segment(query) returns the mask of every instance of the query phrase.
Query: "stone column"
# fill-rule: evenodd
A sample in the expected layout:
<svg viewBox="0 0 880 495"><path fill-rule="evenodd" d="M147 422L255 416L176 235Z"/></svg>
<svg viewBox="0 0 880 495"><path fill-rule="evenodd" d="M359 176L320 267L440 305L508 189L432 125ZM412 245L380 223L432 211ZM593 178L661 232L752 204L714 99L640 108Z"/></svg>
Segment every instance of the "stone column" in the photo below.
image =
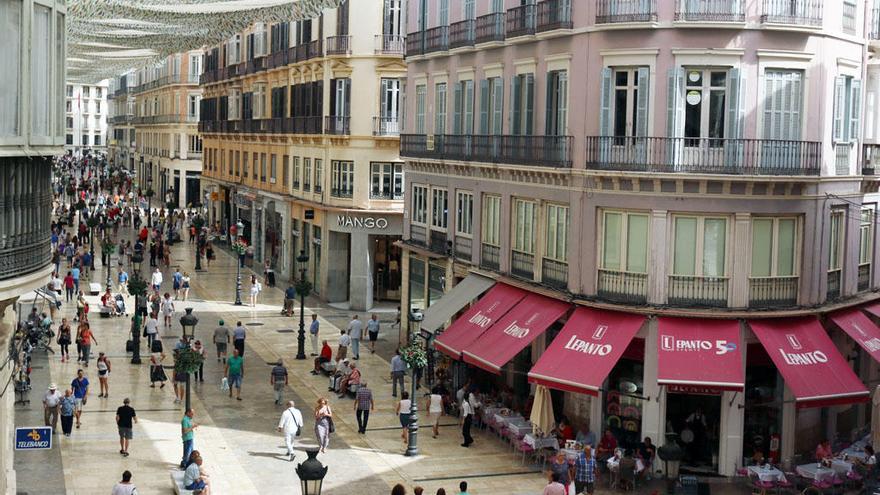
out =
<svg viewBox="0 0 880 495"><path fill-rule="evenodd" d="M373 266L374 258L373 247L368 233L356 232L351 234L351 250L349 299L351 310L368 311L373 305Z"/></svg>
<svg viewBox="0 0 880 495"><path fill-rule="evenodd" d="M736 392L724 391L721 398L719 441L718 468L719 474L727 476L734 476L737 468L742 467L742 454L744 419L744 395L742 391ZM743 370L746 366L746 341L747 331L744 323L740 323L741 357Z"/></svg>
<svg viewBox="0 0 880 495"><path fill-rule="evenodd" d="M781 451L780 457L784 466L793 459L795 452L797 411L794 396L787 385L784 388L782 411Z"/></svg>
<svg viewBox="0 0 880 495"><path fill-rule="evenodd" d="M322 254L327 257L327 276L326 283L323 288L323 292L328 302L342 302L349 298L348 284L348 262L349 255L348 234L328 230L325 244L326 250Z"/></svg>

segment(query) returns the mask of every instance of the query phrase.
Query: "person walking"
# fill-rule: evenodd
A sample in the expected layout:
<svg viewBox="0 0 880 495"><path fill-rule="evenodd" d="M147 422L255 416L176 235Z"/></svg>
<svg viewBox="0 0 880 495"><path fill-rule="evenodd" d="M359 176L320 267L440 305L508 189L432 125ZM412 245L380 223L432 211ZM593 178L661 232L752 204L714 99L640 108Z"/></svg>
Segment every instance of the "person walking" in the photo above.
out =
<svg viewBox="0 0 880 495"><path fill-rule="evenodd" d="M109 386L108 381L111 369L111 365L109 360L106 356L104 352L99 352L99 356L96 362L96 366L98 373L100 391L98 397L109 398Z"/></svg>
<svg viewBox="0 0 880 495"><path fill-rule="evenodd" d="M207 350L202 344L200 340L196 340L193 345L192 350L196 353L202 357L202 361L200 365L198 370L194 373L194 380L195 380L203 384L204 380L204 363L206 359L207 355Z"/></svg>
<svg viewBox="0 0 880 495"><path fill-rule="evenodd" d="M160 351L153 351L150 356L150 376L151 388L154 388L156 382L161 382L160 389L164 387L167 380L167 376L165 373L164 368L162 363L166 356Z"/></svg>
<svg viewBox="0 0 880 495"><path fill-rule="evenodd" d="M466 399L461 401L461 430L463 437L462 447L469 447L474 441L470 432L473 419L473 409L469 400Z"/></svg>
<svg viewBox="0 0 880 495"><path fill-rule="evenodd" d="M184 272L181 282L181 288L183 292L183 301L188 301L188 296L190 289L191 278L188 272Z"/></svg>
<svg viewBox="0 0 880 495"><path fill-rule="evenodd" d="M411 416L412 402L407 391L402 391L401 398L396 407L395 414L397 414L402 428L401 437L404 443L408 443L409 433L409 425Z"/></svg>
<svg viewBox="0 0 880 495"><path fill-rule="evenodd" d="M72 340L71 333L71 328L66 318L62 318L61 324L59 325L57 342L60 346L61 362L69 361L69 346Z"/></svg>
<svg viewBox="0 0 880 495"><path fill-rule="evenodd" d="M443 414L443 402L441 386L438 384L432 390L426 401L427 418L433 418L432 423L432 428L433 438L438 438L439 434L439 423L440 419Z"/></svg>
<svg viewBox="0 0 880 495"><path fill-rule="evenodd" d="M296 297L296 291L292 284L289 284L287 289L285 290L285 294L283 307L281 313L283 315L289 316L293 316Z"/></svg>
<svg viewBox="0 0 880 495"><path fill-rule="evenodd" d="M132 477L132 473L126 469L122 474L122 478L120 482L115 485L112 490L111 495L139 495L136 487L131 481Z"/></svg>
<svg viewBox="0 0 880 495"><path fill-rule="evenodd" d="M282 399L282 395L284 388L288 383L288 370L283 364L283 360L279 360L276 365L271 369L270 376L270 383L273 387L275 398L275 404L279 405Z"/></svg>
<svg viewBox="0 0 880 495"><path fill-rule="evenodd" d="M121 294L128 295L128 283L129 277L128 273L123 269L125 268L120 267L118 273L117 277L118 283L118 289Z"/></svg>
<svg viewBox="0 0 880 495"><path fill-rule="evenodd" d="M262 284L260 283L255 275L251 275L250 301L252 307L255 307L257 301L257 297L262 289Z"/></svg>
<svg viewBox="0 0 880 495"><path fill-rule="evenodd" d="M296 437L300 435L303 424L303 418L301 412L296 408L293 399L287 402L287 409L283 411L277 427L277 431L284 433L287 452L288 460L293 461L295 457L294 448Z"/></svg>
<svg viewBox="0 0 880 495"><path fill-rule="evenodd" d="M128 448L133 435L133 424L138 422L135 410L130 405L130 399L126 397L123 401L123 405L118 408L116 414L116 420L120 441L120 454L126 457L129 456Z"/></svg>
<svg viewBox="0 0 880 495"><path fill-rule="evenodd" d="M380 322L378 318L377 314L373 313L367 323L367 328L369 340L369 345L371 353L375 355L375 344L378 339L380 328Z"/></svg>
<svg viewBox="0 0 880 495"><path fill-rule="evenodd" d="M42 400L44 409L44 425L53 427L53 433L57 433L58 418L60 410L60 403L62 399L62 395L57 391L57 387L55 383L51 383Z"/></svg>
<svg viewBox="0 0 880 495"><path fill-rule="evenodd" d="M391 377L393 386L392 387L392 397L397 397L397 388L399 383L401 392L405 391L405 383L404 378L406 370L406 364L401 357L399 348L398 348L391 360Z"/></svg>
<svg viewBox="0 0 880 495"><path fill-rule="evenodd" d="M322 397L318 399L314 412L315 422L315 434L320 448L320 452L324 453L329 444L330 434L334 432L335 428L332 417L332 410L328 403L327 399Z"/></svg>
<svg viewBox="0 0 880 495"><path fill-rule="evenodd" d="M169 329L171 326L172 317L175 311L174 303L171 297L170 293L165 293L161 303L161 308L164 318L164 326Z"/></svg>
<svg viewBox="0 0 880 495"><path fill-rule="evenodd" d="M351 341L351 348L354 361L359 359L359 346L363 330L363 323L355 313L347 328Z"/></svg>
<svg viewBox="0 0 880 495"><path fill-rule="evenodd" d="M74 289L77 294L80 290L80 283L81 271L78 265L75 264L70 271L73 281L74 285Z"/></svg>
<svg viewBox="0 0 880 495"><path fill-rule="evenodd" d="M585 445L583 451L579 453L575 461L574 467L575 477L574 475L575 488L575 492L579 494L585 494L592 495L594 491L595 478L597 471L597 465L592 453L592 449L590 445Z"/></svg>
<svg viewBox="0 0 880 495"><path fill-rule="evenodd" d="M70 302L75 296L75 282L71 271L68 271L63 281L63 283L66 293L66 297L65 302Z"/></svg>
<svg viewBox="0 0 880 495"><path fill-rule="evenodd" d="M338 342L338 346L336 358L337 363L346 359L348 348L352 341L351 337L347 334L345 330L340 330L341 334Z"/></svg>
<svg viewBox="0 0 880 495"><path fill-rule="evenodd" d="M358 427L358 433L365 435L370 414L374 409L374 402L371 390L368 387L366 380L362 380L357 392L354 406Z"/></svg>
<svg viewBox="0 0 880 495"><path fill-rule="evenodd" d="M163 276L158 267L157 266L151 276L151 284L154 291L158 293L160 291L163 280Z"/></svg>
<svg viewBox="0 0 880 495"><path fill-rule="evenodd" d="M314 357L319 355L319 351L318 347L319 343L319 323L317 318L317 314L312 313L311 317L312 321L311 322L309 330L311 344L312 346L312 351L311 356Z"/></svg>
<svg viewBox="0 0 880 495"><path fill-rule="evenodd" d="M181 422L181 435L183 447L183 457L179 467L185 468L194 448L194 430L200 425L193 421L194 415L194 409L191 408L186 410Z"/></svg>
<svg viewBox="0 0 880 495"><path fill-rule="evenodd" d="M84 375L84 371L80 368L77 372L77 377L71 381L71 386L75 401L74 415L76 420L76 428L81 428L81 417L83 406L86 405L89 391L89 380Z"/></svg>
<svg viewBox="0 0 880 495"><path fill-rule="evenodd" d="M174 298L175 300L179 299L180 291L182 287L182 281L183 275L177 267L172 275L172 285L174 293Z"/></svg>
<svg viewBox="0 0 880 495"><path fill-rule="evenodd" d="M227 359L225 371L225 376L227 379L229 387L229 397L232 398L233 388L236 388L236 399L240 401L242 400L240 396L243 376L243 359L240 355L237 348L233 350L233 356Z"/></svg>
<svg viewBox="0 0 880 495"><path fill-rule="evenodd" d="M245 347L246 329L239 320L233 332L233 345L238 352L239 356L243 357Z"/></svg>
<svg viewBox="0 0 880 495"><path fill-rule="evenodd" d="M80 329L78 333L78 339L81 347L82 355L82 362L84 366L88 367L90 356L90 350L93 341L97 345L97 340L92 333L88 321L85 321L80 325Z"/></svg>
<svg viewBox="0 0 880 495"><path fill-rule="evenodd" d="M222 357L222 362L225 363L227 355L227 346L231 339L232 335L228 327L224 326L224 320L219 320L218 327L214 330L213 341L215 343L217 355L217 361L220 362Z"/></svg>
<svg viewBox="0 0 880 495"><path fill-rule="evenodd" d="M64 395L59 402L61 421L62 431L65 436L70 437L72 430L76 403L71 389L66 389Z"/></svg>

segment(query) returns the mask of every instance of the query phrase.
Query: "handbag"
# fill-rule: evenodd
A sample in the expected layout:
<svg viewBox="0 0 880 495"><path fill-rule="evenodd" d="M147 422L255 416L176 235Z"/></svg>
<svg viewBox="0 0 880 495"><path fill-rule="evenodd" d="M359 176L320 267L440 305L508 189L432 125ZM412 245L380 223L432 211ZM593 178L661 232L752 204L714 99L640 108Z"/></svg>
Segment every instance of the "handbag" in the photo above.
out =
<svg viewBox="0 0 880 495"><path fill-rule="evenodd" d="M335 425L332 417L327 416L329 428L329 433L335 433Z"/></svg>

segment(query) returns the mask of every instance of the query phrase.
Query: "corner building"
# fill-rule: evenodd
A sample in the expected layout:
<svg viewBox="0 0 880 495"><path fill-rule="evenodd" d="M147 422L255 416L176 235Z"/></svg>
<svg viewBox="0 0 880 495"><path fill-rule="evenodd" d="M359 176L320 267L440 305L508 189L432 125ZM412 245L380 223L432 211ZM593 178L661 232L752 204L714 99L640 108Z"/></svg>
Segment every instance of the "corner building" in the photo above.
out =
<svg viewBox="0 0 880 495"><path fill-rule="evenodd" d="M877 245L876 109L864 104L877 98L877 17L871 2L814 0L689 2L440 0L408 4L405 134L400 135L406 178L402 305L404 318L433 342L433 369L445 368L459 385L469 376L484 390L505 390L506 401L523 406L537 383L550 387L555 412L600 434L608 427L629 448L647 436L661 445L668 434L685 448L684 470L731 475L757 449L789 466L824 438L855 437L859 426L870 424L869 392L878 377L877 351L866 341L877 336Z"/></svg>
<svg viewBox="0 0 880 495"><path fill-rule="evenodd" d="M269 262L280 285L299 277L303 268L320 298L330 302L348 301L353 310L368 310L376 301L401 299L401 251L397 244L403 233L403 163L399 159L399 121L406 70L403 60L405 30L401 0L347 2L313 20L272 24L257 24L206 52L205 71L201 79L204 96L199 129L204 140L205 176L211 219L227 229L240 220L244 226L242 235L254 249L248 260L258 267ZM305 267L295 261L302 250L310 257Z"/></svg>

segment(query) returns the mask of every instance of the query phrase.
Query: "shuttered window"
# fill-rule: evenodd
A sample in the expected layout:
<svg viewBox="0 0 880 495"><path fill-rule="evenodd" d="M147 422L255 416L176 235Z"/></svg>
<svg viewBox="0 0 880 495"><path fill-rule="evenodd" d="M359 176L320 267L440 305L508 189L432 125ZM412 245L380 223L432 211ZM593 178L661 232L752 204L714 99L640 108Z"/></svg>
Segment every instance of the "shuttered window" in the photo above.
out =
<svg viewBox="0 0 880 495"><path fill-rule="evenodd" d="M801 140L803 93L803 72L794 70L766 70L764 76L765 82L764 86L763 133L764 139L781 140Z"/></svg>
<svg viewBox="0 0 880 495"><path fill-rule="evenodd" d="M516 135L533 135L534 86L534 74L529 73L515 76L512 80L511 124L510 129L510 133Z"/></svg>

